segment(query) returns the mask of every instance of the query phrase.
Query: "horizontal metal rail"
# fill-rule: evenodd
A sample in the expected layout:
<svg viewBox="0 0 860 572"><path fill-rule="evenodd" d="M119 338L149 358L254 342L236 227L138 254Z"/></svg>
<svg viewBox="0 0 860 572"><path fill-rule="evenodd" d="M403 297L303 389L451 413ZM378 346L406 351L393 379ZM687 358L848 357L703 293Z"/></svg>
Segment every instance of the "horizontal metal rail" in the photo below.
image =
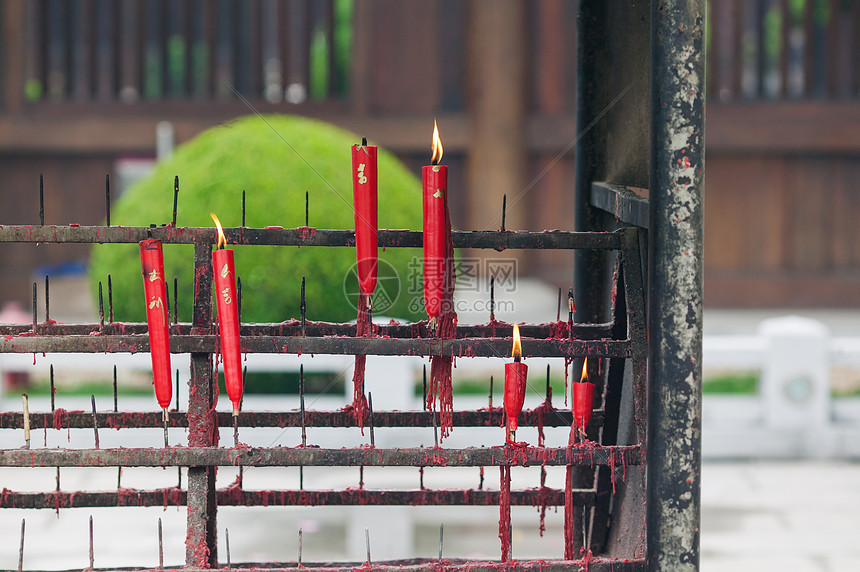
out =
<svg viewBox="0 0 860 572"><path fill-rule="evenodd" d="M569 561L537 560L518 560L511 564L496 561L453 559L412 559L406 560L365 562L311 563L303 562L301 568L302 572L352 572L356 570L372 569L382 572L425 572L444 569L445 572L497 572L501 570L514 569L518 572L568 572L586 569L590 572L645 572L646 567L644 559L620 559L590 556L582 559ZM241 571L246 570L273 572L296 572L297 567L295 563L238 564L233 562L230 569ZM119 570L99 569L99 572L161 572L175 570L185 572L211 572L211 568L187 567L178 568L148 569L126 568Z"/></svg>
<svg viewBox="0 0 860 572"><path fill-rule="evenodd" d="M511 340L495 338L417 339L369 337L365 338L343 337L259 336L241 338L242 351L250 353L285 354L377 355L402 356L506 357L511 354ZM149 338L145 335L106 335L102 336L8 336L0 339L0 353L128 353L149 352ZM522 338L523 357L544 357L575 358L579 357L624 358L631 356L631 344L625 340L579 340ZM170 337L170 349L172 353L190 353L194 352L213 353L217 352L217 340L215 335L180 335Z"/></svg>
<svg viewBox="0 0 860 572"><path fill-rule="evenodd" d="M311 447L283 448L251 448L175 447L159 449L145 448L91 449L12 449L0 450L0 466L23 467L140 467L144 466L161 467L184 466L202 467L223 466L431 466L458 467L491 466L559 466L564 465L595 466L599 465L614 466L639 465L642 453L640 446L601 446L588 443L565 448L547 448L510 446L452 449L437 448L358 448L326 449Z"/></svg>
<svg viewBox="0 0 860 572"><path fill-rule="evenodd" d="M352 488L340 490L246 490L236 486L216 490L218 506L273 506L378 505L401 506L433 505L446 506L498 506L500 491L473 489L451 489L381 490ZM37 509L58 509L92 507L103 507L186 506L188 491L175 487L154 490L141 490L121 488L115 491L12 492L4 488L0 493L0 508ZM510 502L511 506L564 506L564 491L544 487L510 492ZM595 491L574 489L572 498L575 505L582 506L593 506Z"/></svg>
<svg viewBox="0 0 860 572"><path fill-rule="evenodd" d="M58 409L53 412L29 412L29 424L32 429L92 429L93 412ZM153 410L141 412L96 412L95 417L98 427L110 429L143 428L163 428L162 412ZM302 422L301 411L242 411L238 417L238 426L243 427L300 427ZM412 428L427 428L433 425L432 413L425 411L374 411L373 418L374 427ZM518 418L518 426L571 427L573 415L569 409L563 410L549 409L542 405L535 409L523 411ZM452 425L456 427L501 427L504 423L502 406L478 410L456 411L452 412ZM354 413L345 410L333 411L306 410L303 423L308 427L348 428L357 426ZM21 429L23 425L23 413L19 411L0 412L0 429ZM187 413L174 411L169 414L168 428L184 428L188 426ZM218 427L232 427L234 422L232 412L217 412ZM590 424L597 427L603 424L603 410L594 410Z"/></svg>
<svg viewBox="0 0 860 572"><path fill-rule="evenodd" d="M137 243L151 236L161 240L166 244L214 244L217 240L215 227L150 227L35 225L2 225L0 229L0 242L47 243ZM621 235L614 232L576 232L552 230L539 232L511 231L453 231L452 237L455 248L500 249L572 249L617 250L621 249ZM246 245L313 246L355 246L355 230L335 230L304 227L286 229L278 227L258 228L237 227L223 229L229 244ZM389 248L404 247L419 248L424 244L421 231L379 229L378 246Z"/></svg>
<svg viewBox="0 0 860 572"><path fill-rule="evenodd" d="M17 336L48 335L52 336L129 335L144 335L148 332L146 323L107 322L103 324L58 324L54 322L38 322L34 331L33 324L0 324L0 336ZM591 340L611 337L613 324L574 324L570 326L566 320L541 324L519 324L520 335L526 338L582 339ZM284 322L272 324L241 324L241 336L254 337L291 337L303 335L302 320L292 319ZM401 324L374 324L375 336L402 339L437 339L431 332L426 321ZM511 338L513 325L499 320L486 324L457 326L456 338ZM356 332L356 323L335 323L306 321L303 334L310 337L354 336ZM187 322L170 325L170 335L193 335L192 328L196 334L200 330Z"/></svg>

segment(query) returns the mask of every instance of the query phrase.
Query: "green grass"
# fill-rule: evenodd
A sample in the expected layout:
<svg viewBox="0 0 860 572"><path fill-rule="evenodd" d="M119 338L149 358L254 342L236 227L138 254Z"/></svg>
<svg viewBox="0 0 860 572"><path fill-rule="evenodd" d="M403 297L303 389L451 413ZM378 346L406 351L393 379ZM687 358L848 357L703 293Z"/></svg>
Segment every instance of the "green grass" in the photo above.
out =
<svg viewBox="0 0 860 572"><path fill-rule="evenodd" d="M58 398L62 396L87 396L91 395L100 396L113 395L113 389L112 380L94 380L85 382L77 383L66 386L57 384L55 394ZM118 396L140 396L155 395L152 387L148 385L125 385L119 384L117 391ZM36 381L31 383L24 392L31 396L50 396L50 382Z"/></svg>
<svg viewBox="0 0 860 572"><path fill-rule="evenodd" d="M452 382L454 395L489 396L490 390L490 379L461 378L457 379L456 374ZM536 374L528 376L528 396L533 394L544 396L546 391L546 379L545 373L540 376ZM494 404L500 403L503 398L504 375L501 370L499 375L494 376L493 387L493 394ZM564 398L564 378L550 375L550 384L554 398ZM415 396L423 395L423 381L419 380L415 387Z"/></svg>
<svg viewBox="0 0 860 572"><path fill-rule="evenodd" d="M704 394L723 394L746 395L753 395L757 393L759 377L758 372L740 372L733 374L723 374L704 378L702 389Z"/></svg>

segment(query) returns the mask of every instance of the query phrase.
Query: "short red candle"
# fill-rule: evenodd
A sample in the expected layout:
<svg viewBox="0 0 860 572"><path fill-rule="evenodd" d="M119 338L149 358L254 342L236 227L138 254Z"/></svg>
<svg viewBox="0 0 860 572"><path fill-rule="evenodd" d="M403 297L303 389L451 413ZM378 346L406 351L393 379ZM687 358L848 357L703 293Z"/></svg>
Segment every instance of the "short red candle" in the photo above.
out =
<svg viewBox="0 0 860 572"><path fill-rule="evenodd" d="M432 165L422 167L424 282L424 300L427 313L431 318L440 316L443 297L447 247L450 229L447 213L447 187L448 167L440 164L442 154L442 148L437 129L434 121Z"/></svg>
<svg viewBox="0 0 860 572"><path fill-rule="evenodd" d="M527 378L528 366L520 361L522 352L518 324L513 325L513 348L512 355L515 361L511 363L505 364L505 384L504 403L507 421L507 441L514 441L517 426L517 419L523 408Z"/></svg>
<svg viewBox="0 0 860 572"><path fill-rule="evenodd" d="M153 373L153 383L157 400L162 409L166 411L172 401L171 367L169 341L166 287L164 277L164 269L162 245L161 241L156 239L147 239L139 243L146 304L146 312Z"/></svg>
<svg viewBox="0 0 860 572"><path fill-rule="evenodd" d="M572 401L574 422L579 430L580 434L584 434L592 415L594 392L595 388L594 384L588 381L587 364L587 357L583 364L581 380L572 385L573 396Z"/></svg>
<svg viewBox="0 0 860 572"><path fill-rule="evenodd" d="M238 310L234 261L234 251L222 247L227 244L216 218L219 234L219 247L212 254L212 260L214 272L214 283L221 347L221 353L225 376L225 383L229 399L233 405L233 414L237 416L243 391L243 384L241 368L241 357Z"/></svg>
<svg viewBox="0 0 860 572"><path fill-rule="evenodd" d="M352 166L357 268L358 279L361 293L367 296L371 296L377 284L378 262L377 157L377 147L366 145L365 139L361 145L353 145L352 150Z"/></svg>

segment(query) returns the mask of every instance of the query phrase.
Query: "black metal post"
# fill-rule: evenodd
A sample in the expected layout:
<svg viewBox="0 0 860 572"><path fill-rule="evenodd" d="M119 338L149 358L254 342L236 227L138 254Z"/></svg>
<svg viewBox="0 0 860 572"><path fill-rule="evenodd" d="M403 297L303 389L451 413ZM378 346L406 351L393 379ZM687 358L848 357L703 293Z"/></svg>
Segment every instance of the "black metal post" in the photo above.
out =
<svg viewBox="0 0 860 572"><path fill-rule="evenodd" d="M217 541L216 522L217 502L215 490L216 467L192 466L188 468L186 558L186 566L200 568L217 567ZM213 374L212 354L204 352L192 352L191 357L191 375L189 381L188 425L189 429L189 446L218 446L218 429L213 410L215 380ZM212 287L213 273L211 265L211 244L204 242L195 244L195 280L192 323L195 335L212 333Z"/></svg>
<svg viewBox="0 0 860 572"><path fill-rule="evenodd" d="M649 285L648 317L649 391L647 454L647 569L659 571L698 570L699 562L701 455L701 369L702 343L704 138L704 41L706 0L673 1L651 0L651 137Z"/></svg>

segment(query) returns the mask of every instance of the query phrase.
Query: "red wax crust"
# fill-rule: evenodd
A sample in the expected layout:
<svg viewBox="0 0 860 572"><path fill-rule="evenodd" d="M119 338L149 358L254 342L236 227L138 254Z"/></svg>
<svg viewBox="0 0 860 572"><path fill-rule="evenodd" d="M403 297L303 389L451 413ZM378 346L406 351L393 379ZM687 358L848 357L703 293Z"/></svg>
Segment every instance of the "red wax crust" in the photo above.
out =
<svg viewBox="0 0 860 572"><path fill-rule="evenodd" d="M241 366L241 354L235 272L233 250L227 249L219 249L214 251L212 257L214 273L214 282L221 347L221 353L224 366L225 382L228 396L232 403L234 412L238 411L243 389Z"/></svg>
<svg viewBox="0 0 860 572"><path fill-rule="evenodd" d="M166 287L165 283L162 244L158 239L147 239L139 243L145 294L146 312L155 391L157 401L162 408L166 408L170 405L172 398L171 369L169 341Z"/></svg>
<svg viewBox="0 0 860 572"><path fill-rule="evenodd" d="M377 147L354 145L352 149L352 171L354 206L356 242L357 272L361 294L371 295L377 285L378 253L377 167Z"/></svg>

